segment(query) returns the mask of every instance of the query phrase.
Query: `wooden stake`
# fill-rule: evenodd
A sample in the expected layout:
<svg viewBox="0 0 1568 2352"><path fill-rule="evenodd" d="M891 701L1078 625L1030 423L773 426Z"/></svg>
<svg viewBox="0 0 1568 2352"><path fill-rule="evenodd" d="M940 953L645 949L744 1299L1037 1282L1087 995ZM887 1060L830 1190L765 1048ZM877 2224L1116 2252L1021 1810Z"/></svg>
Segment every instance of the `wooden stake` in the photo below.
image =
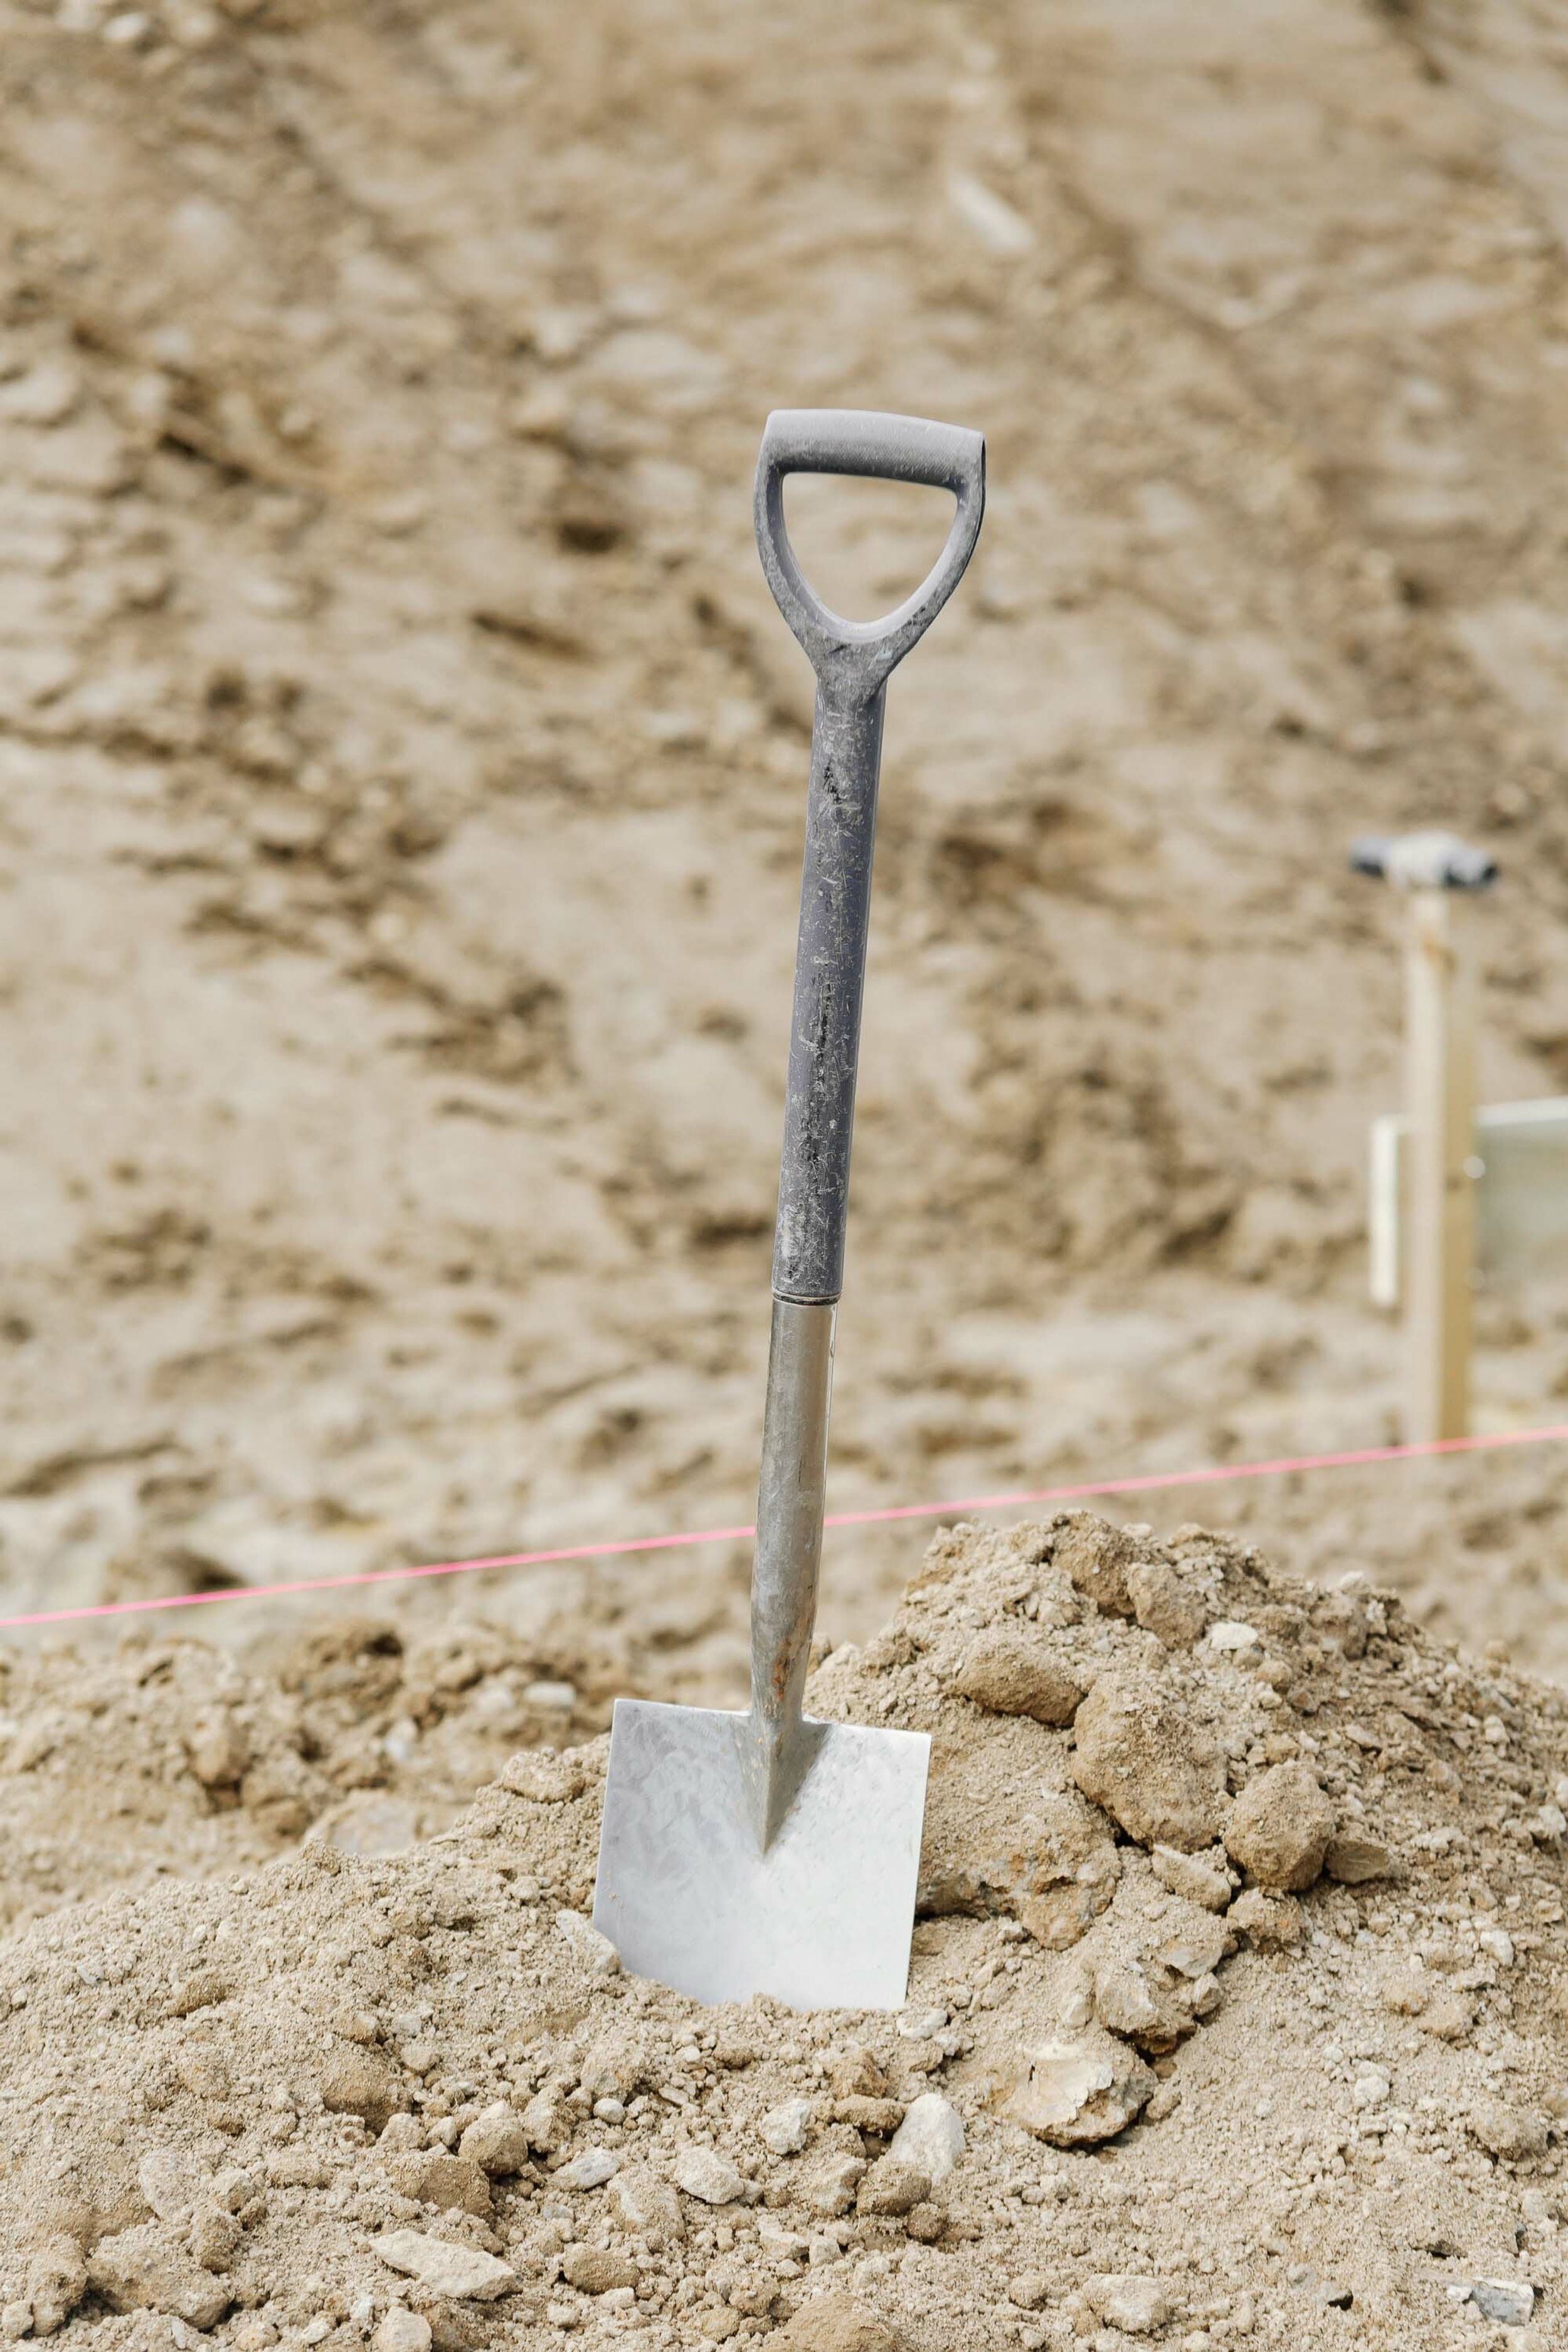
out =
<svg viewBox="0 0 1568 2352"><path fill-rule="evenodd" d="M1406 1441L1422 1443L1468 1434L1474 1251L1475 1059L1476 992L1470 905L1467 893L1442 887L1411 887L1405 893L1406 1076L1409 1130L1408 1255L1406 1267Z"/></svg>

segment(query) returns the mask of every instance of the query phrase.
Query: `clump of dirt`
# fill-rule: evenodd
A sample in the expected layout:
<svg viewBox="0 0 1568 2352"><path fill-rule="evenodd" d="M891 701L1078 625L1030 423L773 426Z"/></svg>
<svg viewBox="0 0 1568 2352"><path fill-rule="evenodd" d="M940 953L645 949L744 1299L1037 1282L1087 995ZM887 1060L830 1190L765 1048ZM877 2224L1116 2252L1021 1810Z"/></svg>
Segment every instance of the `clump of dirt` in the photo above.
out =
<svg viewBox="0 0 1568 2352"><path fill-rule="evenodd" d="M8 2338L91 2329L102 2346L315 2344L405 2352L555 2343L563 2330L671 2348L764 2336L819 2352L942 2352L980 2340L1037 2348L1143 2336L1202 2352L1222 2342L1420 2347L1473 2323L1544 2347L1559 2326L1562 2142L1568 2132L1568 2033L1561 2011L1568 1703L1548 1685L1453 1654L1355 1576L1326 1593L1275 1571L1254 1550L1189 1527L1162 1541L1078 1515L994 1534L946 1531L883 1634L830 1657L811 1685L817 1711L930 1731L933 1769L908 2001L899 2012L792 2014L768 2000L711 2011L628 1976L588 1919L607 1741L516 1754L446 1832L396 1857L345 1853L320 1822L299 1852L213 1883L112 1891L0 1943L0 2297ZM1084 1694L1064 1722L1064 1677Z"/></svg>

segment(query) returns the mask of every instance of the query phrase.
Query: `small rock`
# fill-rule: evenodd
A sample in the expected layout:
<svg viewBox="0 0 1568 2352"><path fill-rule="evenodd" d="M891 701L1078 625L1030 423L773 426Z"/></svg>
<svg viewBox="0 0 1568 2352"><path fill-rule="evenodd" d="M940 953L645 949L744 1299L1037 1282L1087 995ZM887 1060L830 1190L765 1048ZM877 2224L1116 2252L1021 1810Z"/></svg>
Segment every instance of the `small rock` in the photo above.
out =
<svg viewBox="0 0 1568 2352"><path fill-rule="evenodd" d="M671 2242L686 2237L686 2223L679 2200L671 2185L646 2165L629 2166L616 2175L608 2190L609 2200L626 2228L638 2234L658 2234Z"/></svg>
<svg viewBox="0 0 1568 2352"><path fill-rule="evenodd" d="M20 2342L29 2335L33 2326L33 2315L31 2304L26 2299L14 2299L0 2305L0 2339L8 2342Z"/></svg>
<svg viewBox="0 0 1568 2352"><path fill-rule="evenodd" d="M994 1713L1028 1717L1048 1726L1061 1727L1070 1723L1084 1696L1084 1684L1042 1650L1038 1638L1003 1627L984 1632L973 1642L952 1686L957 1694Z"/></svg>
<svg viewBox="0 0 1568 2352"><path fill-rule="evenodd" d="M742 2194L744 2184L736 2165L712 2148L694 2146L681 2149L672 2168L676 2183L686 2193L710 2206L723 2206L737 2200Z"/></svg>
<svg viewBox="0 0 1568 2352"><path fill-rule="evenodd" d="M1528 2325L1533 2315L1535 2294L1533 2285L1529 2283L1494 2278L1475 2279L1470 2287L1470 2300L1486 2318L1505 2326L1522 2326Z"/></svg>
<svg viewBox="0 0 1568 2352"><path fill-rule="evenodd" d="M1168 2292L1159 2280L1130 2274L1100 2274L1085 2279L1082 2291L1086 2301L1096 2315L1124 2334L1142 2335L1156 2333L1173 2315L1173 2305Z"/></svg>
<svg viewBox="0 0 1568 2352"><path fill-rule="evenodd" d="M575 2120L558 2085L547 2085L532 2097L524 2107L521 2119L530 2147L542 2154L554 2153L571 2136Z"/></svg>
<svg viewBox="0 0 1568 2352"><path fill-rule="evenodd" d="M237 1787L251 1760L248 1738L228 1707L217 1707L198 1717L184 1739L192 1774L207 1789Z"/></svg>
<svg viewBox="0 0 1568 2352"><path fill-rule="evenodd" d="M116 2312L152 2308L204 2331L213 2327L233 2301L232 2291L167 2238L156 2224L141 2224L100 2240L87 2265L89 2283Z"/></svg>
<svg viewBox="0 0 1568 2352"><path fill-rule="evenodd" d="M1457 2042L1465 2039L1473 2028L1476 2017L1474 2000L1458 1990L1445 1988L1430 1996L1419 2016L1420 2031L1440 2041Z"/></svg>
<svg viewBox="0 0 1568 2352"><path fill-rule="evenodd" d="M514 2176L524 2168L530 2157L530 2137L523 2121L505 2101L499 2101L487 2105L463 2133L459 2144L459 2155L494 2179Z"/></svg>
<svg viewBox="0 0 1568 2352"><path fill-rule="evenodd" d="M464 2210L485 2218L492 2208L488 2177L478 2165L464 2158L438 2149L394 2156L386 2161L387 2174L398 2194L448 2210Z"/></svg>
<svg viewBox="0 0 1568 2352"><path fill-rule="evenodd" d="M1133 1560L1126 1570L1126 1584L1138 1622L1171 1649L1190 1649L1201 1637L1207 1622L1207 1612L1200 1593L1190 1587L1168 1563L1157 1560Z"/></svg>
<svg viewBox="0 0 1568 2352"><path fill-rule="evenodd" d="M873 2052L864 2045L855 2045L845 2051L833 2066L829 2077L830 2086L836 2096L841 2098L858 2095L879 2097L886 2094L889 2087L888 2079Z"/></svg>
<svg viewBox="0 0 1568 2352"><path fill-rule="evenodd" d="M1027 2310L1038 2310L1044 2308L1049 2299L1050 2283L1041 2273L1025 2272L1016 2275L1008 2281L1007 2293L1009 2300L1018 2307Z"/></svg>
<svg viewBox="0 0 1568 2352"><path fill-rule="evenodd" d="M1498 2099L1487 2098L1476 2103L1468 2118L1471 2134L1489 2153L1502 2160L1514 2161L1544 2154L1548 2144L1548 2127L1542 2116Z"/></svg>
<svg viewBox="0 0 1568 2352"><path fill-rule="evenodd" d="M759 2134L767 2147L776 2156L784 2157L799 2153L804 2148L813 2112L812 2102L805 2098L795 2098L783 2103L764 2114L758 2126Z"/></svg>
<svg viewBox="0 0 1568 2352"><path fill-rule="evenodd" d="M1309 1767L1298 1761L1268 1768L1250 1780L1234 1803L1225 1832L1226 1851L1261 1885L1270 1892L1298 1892L1311 1886L1320 1875L1335 1824L1332 1810Z"/></svg>
<svg viewBox="0 0 1568 2352"><path fill-rule="evenodd" d="M588 1782L581 1759L571 1749L559 1757L546 1748L518 1752L507 1760L497 1778L500 1786L514 1794L535 1802L553 1804L571 1801L582 1795Z"/></svg>
<svg viewBox="0 0 1568 2352"><path fill-rule="evenodd" d="M1031 1937L1048 1951L1062 1951L1071 1948L1087 1934L1098 1915L1094 1890L1074 1883L1056 1886L1043 1894L1027 1897L1018 1905L1018 1918Z"/></svg>
<svg viewBox="0 0 1568 2352"><path fill-rule="evenodd" d="M712 2342L725 2342L740 2332L742 2322L740 2313L727 2306L703 2313L699 2321L700 2331L704 2338Z"/></svg>
<svg viewBox="0 0 1568 2352"><path fill-rule="evenodd" d="M207 2205L195 2212L189 2228L187 2243L194 2257L205 2269L216 2273L226 2269L244 2236L241 2225L233 2214L216 2205Z"/></svg>
<svg viewBox="0 0 1568 2352"><path fill-rule="evenodd" d="M1090 1512L1073 1513L1055 1538L1054 1565L1067 1573L1075 1588L1107 1613L1130 1618L1135 1613L1128 1581L1128 1571L1137 1549L1129 1536Z"/></svg>
<svg viewBox="0 0 1568 2352"><path fill-rule="evenodd" d="M489 2302L511 2292L517 2284L517 2274L508 2263L474 2247L428 2236L410 2229L383 2233L372 2240L372 2250L392 2269L415 2278L437 2295Z"/></svg>
<svg viewBox="0 0 1568 2352"><path fill-rule="evenodd" d="M380 2133L394 2112L406 2105L406 2095L386 2060L376 2052L360 2045L351 2044L330 2053L322 2067L320 2084L323 2106L330 2112L357 2114L374 2132Z"/></svg>
<svg viewBox="0 0 1568 2352"><path fill-rule="evenodd" d="M948 2224L948 2217L944 2208L936 2202L925 2201L913 2208L906 2218L906 2228L909 2235L919 2242L931 2244L939 2242L945 2234Z"/></svg>
<svg viewBox="0 0 1568 2352"><path fill-rule="evenodd" d="M799 2194L809 2210L829 2219L846 2213L854 2201L858 2184L868 2169L864 2159L840 2149L832 2150L802 2183Z"/></svg>
<svg viewBox="0 0 1568 2352"><path fill-rule="evenodd" d="M580 2291L596 2295L622 2288L636 2288L639 2273L635 2265L624 2256L610 2251L580 2244L567 2248L561 2267L568 2284Z"/></svg>
<svg viewBox="0 0 1568 2352"><path fill-rule="evenodd" d="M393 2304L374 2329L372 2341L376 2352L431 2352L432 2330L428 2320L400 2304Z"/></svg>
<svg viewBox="0 0 1568 2352"><path fill-rule="evenodd" d="M1300 1905L1289 1896L1269 1897L1257 1888L1247 1889L1230 1905L1226 1917L1230 1926L1245 1933L1258 1949L1292 1949L1300 1948L1305 1936L1305 1922Z"/></svg>
<svg viewBox="0 0 1568 2352"><path fill-rule="evenodd" d="M603 2147L593 2147L558 2168L552 2177L552 2186L574 2191L583 2192L602 2187L613 2178L619 2168L620 2158Z"/></svg>
<svg viewBox="0 0 1568 2352"><path fill-rule="evenodd" d="M570 1910L562 1910L556 1914L555 1925L576 1958L596 1976L608 1976L616 1973L620 1967L619 1956L612 1942L599 1931L584 1915Z"/></svg>
<svg viewBox="0 0 1568 2352"><path fill-rule="evenodd" d="M214 1970L201 1970L176 1985L170 2004L170 2014L177 2019L191 2015L202 2009L218 2004L229 1999L230 1987L224 1978Z"/></svg>
<svg viewBox="0 0 1568 2352"><path fill-rule="evenodd" d="M868 2216L903 2216L929 2197L931 2182L924 2172L889 2155L876 2162L859 2183L856 2199L857 2211Z"/></svg>
<svg viewBox="0 0 1568 2352"><path fill-rule="evenodd" d="M965 2146L965 2126L956 2107L939 2093L923 2094L910 2105L888 2150L888 2158L925 2174L934 2186L951 2176Z"/></svg>
<svg viewBox="0 0 1568 2352"><path fill-rule="evenodd" d="M900 2339L893 2328L844 2292L837 2290L809 2297L772 2340L790 2352L900 2352Z"/></svg>
<svg viewBox="0 0 1568 2352"><path fill-rule="evenodd" d="M1090 2025L1074 2036L1047 2042L1028 2054L1028 2072L1016 2082L999 2111L1049 2144L1065 2147L1095 2145L1115 2136L1137 2116L1153 2092L1157 2078L1125 2042Z"/></svg>
<svg viewBox="0 0 1568 2352"><path fill-rule="evenodd" d="M183 2222L192 2211L202 2188L201 2177L190 2160L170 2148L163 2147L147 2150L138 2162L136 2180L147 2203L161 2221Z"/></svg>
<svg viewBox="0 0 1568 2352"><path fill-rule="evenodd" d="M1154 1875L1166 1889L1213 1912L1224 1911L1231 1901L1234 1887L1224 1867L1223 1848L1215 1850L1207 1857L1184 1853L1172 1847L1157 1844L1150 1852Z"/></svg>
<svg viewBox="0 0 1568 2352"><path fill-rule="evenodd" d="M1355 1885L1387 1877L1392 1867L1392 1854L1382 1842L1362 1833L1342 1832L1331 1837L1325 1852L1323 1867L1326 1876L1338 1883Z"/></svg>
<svg viewBox="0 0 1568 2352"><path fill-rule="evenodd" d="M1076 1717L1075 1778L1085 1794L1106 1810L1131 1836L1144 1845L1164 1844L1185 1853L1210 1847L1218 1831L1225 1783L1225 1763L1215 1743L1150 1684L1135 1678L1107 1675L1095 1684Z"/></svg>
<svg viewBox="0 0 1568 2352"><path fill-rule="evenodd" d="M26 2295L31 2307L32 2331L41 2337L55 2333L73 2313L88 2289L88 2273L82 2250L74 2239L62 2235L49 2238L34 2251L26 2270Z"/></svg>
<svg viewBox="0 0 1568 2352"><path fill-rule="evenodd" d="M855 2095L835 2100L832 2119L875 2137L886 2137L897 2131L905 2112L904 2105L898 2100Z"/></svg>
<svg viewBox="0 0 1568 2352"><path fill-rule="evenodd" d="M1261 1638L1256 1628L1242 1621L1218 1621L1209 1626L1206 1638L1209 1647L1222 1654L1241 1654L1261 1647Z"/></svg>
<svg viewBox="0 0 1568 2352"><path fill-rule="evenodd" d="M1236 1937L1224 1919L1194 1906L1172 1916L1169 1912L1159 1931L1159 1938L1154 1947L1155 1957L1166 1968L1193 1980L1213 1972L1236 1948Z"/></svg>

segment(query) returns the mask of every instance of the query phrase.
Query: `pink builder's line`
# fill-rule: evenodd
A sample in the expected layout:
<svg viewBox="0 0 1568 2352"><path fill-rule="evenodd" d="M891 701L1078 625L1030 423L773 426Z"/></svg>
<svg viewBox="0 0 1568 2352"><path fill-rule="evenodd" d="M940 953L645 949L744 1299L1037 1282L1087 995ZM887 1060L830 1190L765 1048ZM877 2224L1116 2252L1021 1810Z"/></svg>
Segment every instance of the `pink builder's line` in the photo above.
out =
<svg viewBox="0 0 1568 2352"><path fill-rule="evenodd" d="M1148 1474L1031 1490L1018 1490L939 1502L877 1507L826 1515L826 1528L859 1527L1150 1491L1216 1485L1244 1479L1490 1451L1568 1440L1568 1423L1514 1432ZM257 1586L235 1586L188 1593L33 1612L0 1617L1 1630L231 1602L288 1598L320 1591L699 1547L751 1538L755 1527L745 1525L595 1542L431 1564L420 1564Z"/></svg>

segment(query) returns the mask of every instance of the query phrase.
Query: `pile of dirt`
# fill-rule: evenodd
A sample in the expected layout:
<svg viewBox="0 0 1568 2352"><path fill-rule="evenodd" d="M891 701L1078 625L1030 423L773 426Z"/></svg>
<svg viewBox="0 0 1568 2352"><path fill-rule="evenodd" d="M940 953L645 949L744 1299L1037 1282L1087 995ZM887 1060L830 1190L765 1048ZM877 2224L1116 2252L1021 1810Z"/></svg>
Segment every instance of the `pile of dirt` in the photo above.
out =
<svg viewBox="0 0 1568 2352"><path fill-rule="evenodd" d="M952 2352L978 2341L1117 2350L1132 2336L1202 2352L1232 2340L1308 2347L1491 2340L1543 2347L1561 2328L1561 2150L1568 2127L1568 2035L1553 1981L1563 1960L1568 1706L1555 1689L1438 1644L1355 1575L1323 1593L1196 1527L1162 1540L1077 1514L998 1534L945 1532L883 1634L828 1658L811 1686L818 1711L931 1731L933 1769L908 2003L895 2014L791 2014L767 2000L710 2011L628 1977L588 1922L606 1741L516 1755L446 1833L395 1858L347 1854L319 1832L292 1855L205 1885L111 1891L0 1943L0 2323L11 2340L58 2332L106 2347L304 2345L409 2352L584 2340L674 2347L777 2336L809 2352Z"/></svg>

